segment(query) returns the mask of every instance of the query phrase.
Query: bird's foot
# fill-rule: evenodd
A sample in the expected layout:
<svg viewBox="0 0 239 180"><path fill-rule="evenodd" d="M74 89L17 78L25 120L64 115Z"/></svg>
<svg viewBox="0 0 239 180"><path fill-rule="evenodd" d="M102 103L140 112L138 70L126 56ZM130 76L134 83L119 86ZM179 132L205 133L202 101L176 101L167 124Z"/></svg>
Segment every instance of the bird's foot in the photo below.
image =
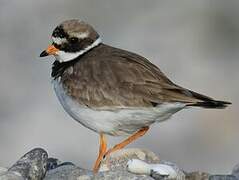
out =
<svg viewBox="0 0 239 180"><path fill-rule="evenodd" d="M149 129L149 127L144 127L138 131L120 143L116 145L112 148L110 148L107 152L107 145L105 136L101 132L100 137L100 143L99 154L97 159L94 165L93 172L96 173L97 173L100 167L101 161L106 158L112 153L118 150L122 149L129 144L145 134Z"/></svg>

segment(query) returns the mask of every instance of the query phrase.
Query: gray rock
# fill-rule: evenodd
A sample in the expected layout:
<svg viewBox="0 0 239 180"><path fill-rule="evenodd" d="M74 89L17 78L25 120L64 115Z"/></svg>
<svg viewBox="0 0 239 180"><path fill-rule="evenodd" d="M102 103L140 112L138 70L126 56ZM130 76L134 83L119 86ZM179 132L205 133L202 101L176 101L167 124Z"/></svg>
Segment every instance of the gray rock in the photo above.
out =
<svg viewBox="0 0 239 180"><path fill-rule="evenodd" d="M6 172L7 170L7 168L4 168L0 167L0 176Z"/></svg>
<svg viewBox="0 0 239 180"><path fill-rule="evenodd" d="M71 162L62 162L59 160L55 158L48 158L47 163L47 171L57 168L61 166L70 165L75 165Z"/></svg>
<svg viewBox="0 0 239 180"><path fill-rule="evenodd" d="M151 177L142 175L137 175L130 173L126 171L118 170L110 171L100 172L94 175L92 171L88 171L75 166L62 166L60 167L55 169L48 172L47 173L45 178L43 179L46 180L92 180L113 180L117 179L128 180L153 180Z"/></svg>
<svg viewBox="0 0 239 180"><path fill-rule="evenodd" d="M164 180L168 178L168 176L167 175L163 175L156 173L158 172L152 171L150 177L151 177L155 180Z"/></svg>
<svg viewBox="0 0 239 180"><path fill-rule="evenodd" d="M132 149L124 149L113 153L108 156L102 161L99 172L95 175L91 170L87 170L76 166L70 162L62 162L55 158L48 158L47 152L40 148L36 148L27 153L11 167L8 169L4 168L0 168L0 180L58 180L112 180L117 179L132 180L162 180L160 179L166 180L170 179L166 176L163 176L158 173L147 173L151 175L141 175L132 173L127 170L127 164L129 160L134 159L139 159L144 161L150 164L164 164L172 167L177 174L176 180L235 180L239 179L239 164L234 167L231 175L211 175L207 173L200 172L196 172L186 173L175 164L170 162L164 161L160 161L159 157L151 151L134 148Z"/></svg>
<svg viewBox="0 0 239 180"><path fill-rule="evenodd" d="M27 153L16 162L13 166L8 169L7 174L10 175L14 175L17 177L15 178L21 177L24 179L39 180L43 179L44 175L45 177L47 161L48 156L46 151L40 148L36 148Z"/></svg>
<svg viewBox="0 0 239 180"><path fill-rule="evenodd" d="M48 158L47 161L47 169L46 167L47 171L57 168L59 165L60 163L61 165L61 161L55 158Z"/></svg>
<svg viewBox="0 0 239 180"><path fill-rule="evenodd" d="M126 169L126 165L129 159L137 158L145 161L151 163L158 163L160 158L150 151L138 149L124 149L113 153L104 160L103 161L100 168L100 172L94 175L92 171L83 169L75 166L75 165L67 163L61 163L57 164L57 159L53 160L52 158L49 162L51 164L53 163L56 168L52 169L47 172L45 177L44 180L55 180L53 179L62 180L87 180L91 179L96 180L100 180L107 179L105 180L122 179L129 180L133 179L144 180L152 180L151 176L133 174L127 171Z"/></svg>
<svg viewBox="0 0 239 180"><path fill-rule="evenodd" d="M185 174L181 168L180 168L174 163L166 161L162 161L159 163L171 166L176 172L177 174L176 180L184 180L186 178Z"/></svg>
<svg viewBox="0 0 239 180"><path fill-rule="evenodd" d="M163 179L167 179L167 178L152 174L151 173L152 178L148 175L141 175L128 172L126 168L129 160L134 159L139 159L144 161L148 163L160 163L159 157L151 151L134 148L130 149L124 149L113 153L103 160L101 165L100 170L97 174L93 174L93 172L89 170L82 169L69 162L63 163L56 159L52 158L48 159L48 170L44 179L45 180L56 180L54 179L61 180L109 180L120 179L129 180L133 179L142 180ZM172 166L178 174L177 178L178 180L185 179L184 173L174 164L166 161L162 161L162 163Z"/></svg>
<svg viewBox="0 0 239 180"><path fill-rule="evenodd" d="M20 174L16 172L6 172L0 175L0 180L24 180L26 179L22 177L21 174Z"/></svg>
<svg viewBox="0 0 239 180"><path fill-rule="evenodd" d="M209 175L209 180L237 180L237 178L233 175L211 175L210 177Z"/></svg>
<svg viewBox="0 0 239 180"><path fill-rule="evenodd" d="M208 180L209 178L209 174L208 173L196 171L196 172L185 173L186 175L186 179L189 180Z"/></svg>
<svg viewBox="0 0 239 180"><path fill-rule="evenodd" d="M93 180L113 180L117 179L128 180L155 180L152 177L144 175L140 175L129 173L128 171L124 170L113 170L109 171L101 172L92 177Z"/></svg>
<svg viewBox="0 0 239 180"><path fill-rule="evenodd" d="M128 149L123 149L115 152L111 154L106 158L102 161L99 172L100 171L105 171L122 170L126 171L126 167L129 160L134 159L139 159L144 161L148 163L159 163L160 161L158 156L154 153L150 151L136 148L130 148Z"/></svg>
<svg viewBox="0 0 239 180"><path fill-rule="evenodd" d="M137 159L131 159L133 160L129 160L127 164L127 170L132 173L137 174L146 175L150 176L155 179L176 179L178 180L185 179L185 176L183 172L174 164L167 162L161 163L163 162L157 163L148 163L144 161Z"/></svg>
<svg viewBox="0 0 239 180"><path fill-rule="evenodd" d="M132 179L167 179L167 177L163 177L158 175L159 174L153 173L152 172L151 177L146 175L139 175L127 172L126 168L127 166L128 161L132 159L139 159L144 161L150 164L155 164L159 163L168 165L172 167L177 173L177 180L181 180L185 179L185 176L183 172L176 164L165 161L160 161L159 157L154 153L148 150L144 150L135 148L131 148L129 149L123 149L119 151L113 152L115 153L110 154L110 156L103 160L103 161L100 168L100 174L95 176L95 177L100 178L106 178L110 179L110 178L114 179L113 175L115 172L115 178L119 177Z"/></svg>
<svg viewBox="0 0 239 180"><path fill-rule="evenodd" d="M90 179L93 175L91 171L80 168L74 165L63 165L51 170L47 171L46 175L44 179L45 180L78 180L80 176L85 176L86 178L88 175Z"/></svg>
<svg viewBox="0 0 239 180"><path fill-rule="evenodd" d="M239 178L239 164L235 165L232 171L232 175L234 175L238 180Z"/></svg>

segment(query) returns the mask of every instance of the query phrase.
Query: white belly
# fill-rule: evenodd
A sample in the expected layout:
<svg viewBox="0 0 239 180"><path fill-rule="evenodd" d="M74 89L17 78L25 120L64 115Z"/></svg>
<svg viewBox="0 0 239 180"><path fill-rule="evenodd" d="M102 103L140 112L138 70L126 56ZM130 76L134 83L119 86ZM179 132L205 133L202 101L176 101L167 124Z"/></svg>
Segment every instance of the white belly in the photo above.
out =
<svg viewBox="0 0 239 180"><path fill-rule="evenodd" d="M148 126L155 122L159 122L168 119L171 115L184 108L186 106L181 103L168 103L162 104L156 107L150 108L136 108L128 107L121 108L123 107L114 108L114 110L110 110L105 108L92 109L82 105L72 99L72 98L65 94L64 90L61 84L58 80L53 80L54 89L59 100L63 107L69 115L86 127L96 132L100 133L100 132L115 136L131 134L143 127Z"/></svg>

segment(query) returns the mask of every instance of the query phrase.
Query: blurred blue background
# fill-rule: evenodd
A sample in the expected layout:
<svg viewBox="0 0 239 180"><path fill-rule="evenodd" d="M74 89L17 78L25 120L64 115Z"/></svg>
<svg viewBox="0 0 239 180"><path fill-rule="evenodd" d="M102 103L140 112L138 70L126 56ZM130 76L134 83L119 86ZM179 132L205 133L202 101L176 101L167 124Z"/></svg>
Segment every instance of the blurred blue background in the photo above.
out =
<svg viewBox="0 0 239 180"><path fill-rule="evenodd" d="M71 161L82 167L91 168L98 152L98 135L82 126L67 115L59 103L52 88L50 75L53 58L40 59L39 54L50 42L50 35L55 26L64 20L74 18L82 19L93 25L101 35L104 43L138 53L146 57L161 68L175 83L188 88L222 100L232 101L233 105L226 110L215 110L193 109L181 111L168 121L154 126L148 134L130 146L150 149L159 154L161 158L177 163L181 167L188 171L195 170L207 171L211 173L228 173L239 160L238 156L239 148L238 140L239 136L239 94L239 70L239 1L213 0L190 1L136 0L100 0L53 0L49 1L45 0L38 1L28 0L0 0L0 7L0 97L0 166L9 166L30 149L37 146L45 148L50 155L65 161ZM110 137L111 146L122 139Z"/></svg>

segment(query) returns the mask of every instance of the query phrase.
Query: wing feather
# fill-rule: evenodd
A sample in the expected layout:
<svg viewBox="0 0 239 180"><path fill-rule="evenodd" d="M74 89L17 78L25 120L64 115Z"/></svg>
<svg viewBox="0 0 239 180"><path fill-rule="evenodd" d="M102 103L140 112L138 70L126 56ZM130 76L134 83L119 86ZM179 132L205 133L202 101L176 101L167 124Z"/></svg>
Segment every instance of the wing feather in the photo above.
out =
<svg viewBox="0 0 239 180"><path fill-rule="evenodd" d="M126 51L110 47L107 52L102 52L102 55L92 53L91 55L85 56L73 66L73 73L64 72L62 78L63 84L68 94L77 99L79 103L81 103L90 107L107 107L111 106L124 107L151 107L166 102L175 102L190 103L190 104L203 101L194 97L191 91L176 85L171 81L161 72L159 68L143 57L133 53Z"/></svg>

